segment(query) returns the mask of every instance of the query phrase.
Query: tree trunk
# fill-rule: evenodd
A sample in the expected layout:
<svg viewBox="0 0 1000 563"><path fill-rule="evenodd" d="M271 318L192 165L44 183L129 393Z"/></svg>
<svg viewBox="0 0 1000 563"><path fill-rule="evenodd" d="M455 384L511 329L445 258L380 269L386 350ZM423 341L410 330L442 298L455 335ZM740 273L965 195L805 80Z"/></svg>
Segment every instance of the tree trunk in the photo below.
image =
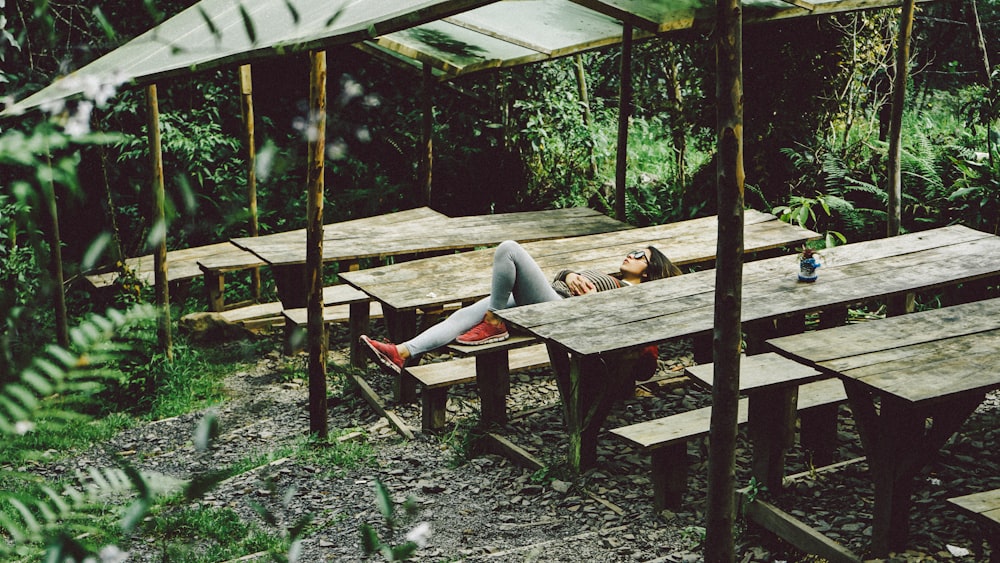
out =
<svg viewBox="0 0 1000 563"><path fill-rule="evenodd" d="M901 233L901 134L905 89L908 76L908 67L911 36L914 12L914 0L906 0L903 4L900 17L895 64L895 75L893 84L887 177L889 182L888 220L887 236L895 236Z"/></svg>
<svg viewBox="0 0 1000 563"><path fill-rule="evenodd" d="M172 361L172 343L169 295L168 266L166 256L166 236L167 228L164 209L165 193L158 105L157 88L154 83L146 87L149 150L152 178L151 186L153 195L152 228L156 236L154 252L154 280L156 304L160 311L158 326L158 343L166 358Z"/></svg>
<svg viewBox="0 0 1000 563"><path fill-rule="evenodd" d="M741 300L743 249L743 214L744 192L743 141L742 16L741 0L717 0L716 56L717 68L717 128L718 156L717 179L718 203L718 229L713 344L714 378L710 438L705 560L710 563L733 562L735 555L733 529L735 514L735 448L736 444L741 334Z"/></svg>
<svg viewBox="0 0 1000 563"><path fill-rule="evenodd" d="M64 348L69 348L68 320L65 299L64 279L58 214L54 183L51 179L43 183L43 188L47 216L49 220L49 227L45 229L48 234L48 241L50 248L50 258L49 262L51 286L50 290L54 300L53 306L55 315L57 343ZM48 156L48 164L51 169L51 156Z"/></svg>
<svg viewBox="0 0 1000 563"><path fill-rule="evenodd" d="M574 57L574 66L575 76L578 87L579 95L583 111L583 118L584 124L588 132L588 137L590 141L588 146L589 160L589 178L592 179L598 177L598 171L592 135L589 133L592 129L592 118L589 100L585 71L581 55L577 53Z"/></svg>
<svg viewBox="0 0 1000 563"><path fill-rule="evenodd" d="M311 64L309 93L310 103L310 122L315 134L310 136L308 147L307 182L307 239L306 274L308 282L307 309L307 340L309 360L309 389L310 431L320 439L326 439L328 434L326 369L328 344L323 317L323 226L327 68L325 51L314 51L309 53Z"/></svg>

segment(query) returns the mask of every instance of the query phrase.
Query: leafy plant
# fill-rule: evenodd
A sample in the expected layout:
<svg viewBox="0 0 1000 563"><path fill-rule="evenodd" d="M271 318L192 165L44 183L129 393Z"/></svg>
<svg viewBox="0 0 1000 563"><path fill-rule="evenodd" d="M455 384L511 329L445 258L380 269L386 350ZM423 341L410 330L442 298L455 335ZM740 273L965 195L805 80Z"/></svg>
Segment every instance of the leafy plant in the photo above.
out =
<svg viewBox="0 0 1000 563"><path fill-rule="evenodd" d="M383 540L373 526L367 523L363 523L360 528L361 543L364 554L369 557L379 552L387 561L397 561L406 560L413 556L419 548L426 545L426 540L430 533L430 525L425 522L419 523L406 534L403 542L394 545L387 540ZM396 515L394 503L386 486L380 481L376 479L375 486L376 503L382 516L386 530L386 537L391 538L403 520ZM417 511L416 503L411 496L403 504L405 518L414 516Z"/></svg>

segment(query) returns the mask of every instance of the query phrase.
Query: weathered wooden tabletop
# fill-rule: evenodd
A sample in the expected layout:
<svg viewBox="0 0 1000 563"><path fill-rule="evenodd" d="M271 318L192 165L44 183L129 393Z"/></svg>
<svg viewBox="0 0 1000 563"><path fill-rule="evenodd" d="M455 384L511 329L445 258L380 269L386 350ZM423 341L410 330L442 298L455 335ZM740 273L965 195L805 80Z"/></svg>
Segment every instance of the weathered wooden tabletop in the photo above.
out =
<svg viewBox="0 0 1000 563"><path fill-rule="evenodd" d="M578 271L589 269L615 274L627 252L652 245L664 252L675 264L682 265L710 263L715 258L717 233L717 218L713 216L663 225L613 232L527 243L522 245L550 278L563 269ZM417 260L341 274L342 279L367 293L387 306L399 310L409 310L475 299L489 294L493 249L489 249ZM745 232L745 252L750 253L791 246L819 237L817 233L779 221L772 215L747 209Z"/></svg>
<svg viewBox="0 0 1000 563"><path fill-rule="evenodd" d="M531 241L631 229L632 227L588 208L568 208L551 210L459 217L438 217L404 221L388 222L383 216L363 224L338 223L324 228L323 261L333 261L443 251L466 250L482 246L496 245L505 240ZM252 252L271 265L290 265L306 263L305 231L260 237L233 239L234 244Z"/></svg>
<svg viewBox="0 0 1000 563"><path fill-rule="evenodd" d="M961 226L952 226L900 236L849 244L822 251L825 262L815 283L797 282L797 258L792 255L744 263L743 274L741 319L746 322L803 314L880 298L954 284L1000 273L1000 237ZM589 355L635 348L676 338L692 336L712 330L715 301L715 271L702 271L558 302L536 304L499 311L498 315L514 327L559 345L576 354Z"/></svg>

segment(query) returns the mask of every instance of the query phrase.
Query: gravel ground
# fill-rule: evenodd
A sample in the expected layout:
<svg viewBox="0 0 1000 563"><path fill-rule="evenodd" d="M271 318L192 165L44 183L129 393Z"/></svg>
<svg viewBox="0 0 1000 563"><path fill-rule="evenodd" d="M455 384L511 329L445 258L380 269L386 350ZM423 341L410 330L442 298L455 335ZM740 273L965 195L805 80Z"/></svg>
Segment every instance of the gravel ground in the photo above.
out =
<svg viewBox="0 0 1000 563"><path fill-rule="evenodd" d="M421 561L596 561L701 561L705 503L706 443L689 444L690 488L680 512L653 510L648 458L603 433L598 448L598 466L579 476L566 472L562 463L565 442L555 381L546 369L513 376L510 406L517 411L505 434L546 464L547 472L524 468L496 455L466 455L461 438L475 422L477 407L474 389L455 389L449 396L449 429L438 436L420 433L419 408L408 405L390 405L417 433L414 440L404 440L362 400L334 388L328 407L331 436L357 429L353 439L372 446L373 463L347 469L317 465L294 455L251 469L221 483L199 502L202 506L230 507L249 519L259 519L251 504L269 507L283 527L310 513L315 520L303 542L300 561L363 561L358 528L365 522L396 543L419 522L428 522L432 533L413 559ZM211 410L219 415L221 431L211 451L199 452L192 446L192 433L205 412L154 422L126 431L107 443L57 463L27 469L52 478L96 466L113 466L112 454L123 455L141 469L180 479L292 447L309 429L307 384L300 380L288 380L289 363L305 366L305 356L288 358L274 352L226 381L230 399ZM948 507L945 498L1000 486L1000 455L996 451L998 400L993 395L948 445L916 487L909 552L893 555L889 561L988 560L988 552L976 526ZM796 481L780 497L764 492L764 496L859 554L865 553L870 531L871 486L864 461ZM706 405L711 397L686 385L644 385L612 413L606 428ZM737 562L816 561L762 531L738 521L736 532ZM385 528L373 493L377 479L386 485L396 503L415 500L416 515L393 531ZM842 406L838 460L856 459L861 451L847 408ZM661 348L660 376L678 375L692 360L686 345ZM162 546L139 537L127 547L132 561L163 561ZM737 461L737 483L748 482L749 452L742 438ZM346 336L335 334L330 363L346 363ZM389 379L371 368L366 380L385 397L389 397ZM804 454L795 447L789 454L788 474L807 471ZM957 558L948 547L971 551Z"/></svg>

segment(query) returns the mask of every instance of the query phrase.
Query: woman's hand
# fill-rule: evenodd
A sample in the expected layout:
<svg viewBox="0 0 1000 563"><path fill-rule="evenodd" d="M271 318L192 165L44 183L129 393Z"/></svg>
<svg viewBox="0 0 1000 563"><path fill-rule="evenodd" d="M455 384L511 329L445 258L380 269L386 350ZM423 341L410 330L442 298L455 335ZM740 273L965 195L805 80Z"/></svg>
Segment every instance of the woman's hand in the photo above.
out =
<svg viewBox="0 0 1000 563"><path fill-rule="evenodd" d="M574 273L568 273L565 278L565 282L573 295L581 295L595 291L596 289L593 283L584 276Z"/></svg>

